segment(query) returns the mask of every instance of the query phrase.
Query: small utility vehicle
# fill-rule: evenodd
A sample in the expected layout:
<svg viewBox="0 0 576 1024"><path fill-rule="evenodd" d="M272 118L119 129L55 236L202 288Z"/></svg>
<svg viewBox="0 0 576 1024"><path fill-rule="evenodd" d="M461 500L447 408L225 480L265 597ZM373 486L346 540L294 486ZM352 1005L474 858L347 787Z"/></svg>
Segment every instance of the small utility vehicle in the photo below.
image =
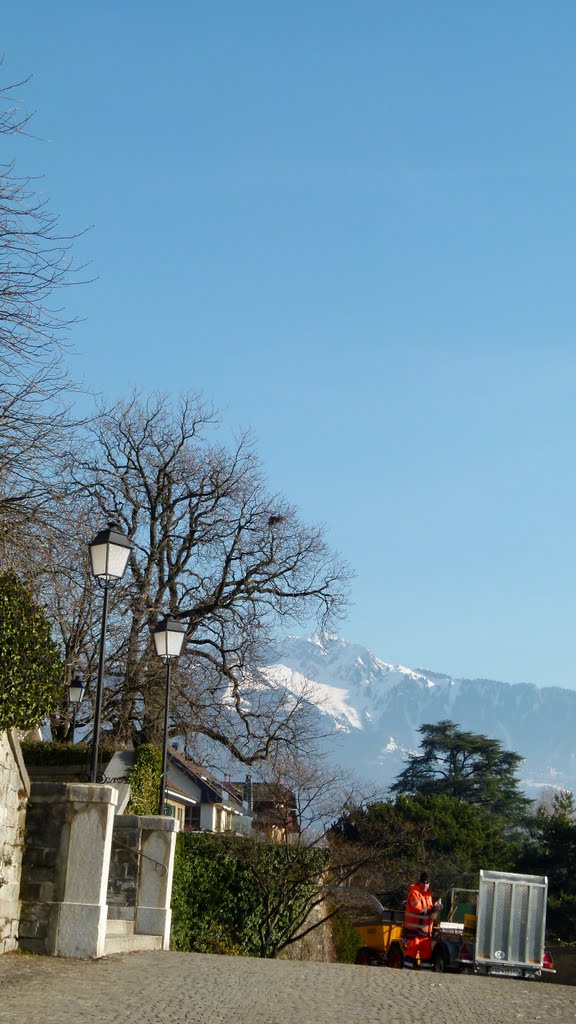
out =
<svg viewBox="0 0 576 1024"><path fill-rule="evenodd" d="M416 963L416 968L431 969L437 972L461 972L491 975L505 975L522 978L539 978L544 973L555 973L551 955L544 947L547 893L547 877L480 870L479 888L475 890L454 888L447 894L446 907L433 929L432 961ZM403 968L405 959L403 929L403 912L382 909L378 923L359 923L354 926L365 944L357 955L356 964Z"/></svg>

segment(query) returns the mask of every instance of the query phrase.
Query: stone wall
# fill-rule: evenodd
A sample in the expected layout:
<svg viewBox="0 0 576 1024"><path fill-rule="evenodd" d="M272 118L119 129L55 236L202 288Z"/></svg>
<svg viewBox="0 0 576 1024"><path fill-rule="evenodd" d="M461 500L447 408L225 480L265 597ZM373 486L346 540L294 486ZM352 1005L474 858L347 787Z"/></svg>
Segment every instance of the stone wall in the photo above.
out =
<svg viewBox="0 0 576 1024"><path fill-rule="evenodd" d="M118 816L114 818L107 898L108 906L125 907L136 907L137 897L141 835L137 816Z"/></svg>
<svg viewBox="0 0 576 1024"><path fill-rule="evenodd" d="M20 931L20 948L33 952L64 956L102 956L105 947L107 912L106 895L114 813L118 795L111 786L35 782L32 786L26 819L26 843L22 864Z"/></svg>
<svg viewBox="0 0 576 1024"><path fill-rule="evenodd" d="M322 922L302 938L286 947L279 955L280 959L304 961L327 962L334 962L336 958L335 954L330 920L325 920L331 909L327 903L321 903L311 912L299 931L304 931L318 922Z"/></svg>
<svg viewBox="0 0 576 1024"><path fill-rule="evenodd" d="M46 952L51 910L62 889L62 861L58 859L64 831L67 827L67 809L64 801L49 805L37 799L31 799L28 809L26 823L26 842L21 887L21 899L23 903L20 926L20 946L27 951L42 953ZM39 784L33 781L32 786L36 789Z"/></svg>
<svg viewBox="0 0 576 1024"><path fill-rule="evenodd" d="M176 838L180 823L171 817L118 815L114 818L107 895L109 917L133 919L135 934L161 935L164 949L169 949L171 917L170 907ZM128 909L134 912L129 915L122 912Z"/></svg>
<svg viewBox="0 0 576 1024"><path fill-rule="evenodd" d="M0 733L0 954L13 950L17 945L20 910L19 895L26 802L30 787L29 780L24 766L16 731Z"/></svg>

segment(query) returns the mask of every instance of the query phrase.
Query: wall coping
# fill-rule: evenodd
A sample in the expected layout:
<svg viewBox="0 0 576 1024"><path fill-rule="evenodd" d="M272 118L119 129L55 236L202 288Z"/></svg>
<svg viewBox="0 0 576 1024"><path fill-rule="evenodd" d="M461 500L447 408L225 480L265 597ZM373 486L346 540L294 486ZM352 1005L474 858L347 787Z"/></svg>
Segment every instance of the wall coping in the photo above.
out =
<svg viewBox="0 0 576 1024"><path fill-rule="evenodd" d="M36 796L41 797L44 802L55 803L62 802L85 803L100 803L116 805L118 801L118 793L114 786L98 784L39 782L32 782L31 793L32 800Z"/></svg>
<svg viewBox="0 0 576 1024"><path fill-rule="evenodd" d="M177 819L167 816L119 815L115 818L114 825L114 829L121 828L137 828L143 831L154 831L175 832L179 831L180 823Z"/></svg>

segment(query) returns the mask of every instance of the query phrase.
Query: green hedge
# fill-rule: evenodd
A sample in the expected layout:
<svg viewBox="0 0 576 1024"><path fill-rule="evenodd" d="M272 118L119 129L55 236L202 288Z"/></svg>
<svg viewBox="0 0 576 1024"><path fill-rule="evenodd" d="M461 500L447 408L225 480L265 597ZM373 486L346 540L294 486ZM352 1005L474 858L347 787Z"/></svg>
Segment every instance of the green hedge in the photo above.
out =
<svg viewBox="0 0 576 1024"><path fill-rule="evenodd" d="M158 813L162 758L161 751L153 745L145 744L135 749L133 767L130 772L131 799L126 813L144 815L154 815ZM55 742L22 742L22 750L25 763L31 766L45 766L88 765L91 748L89 744L67 744ZM105 744L100 746L100 761L105 761L107 755L111 755L117 748L113 746L108 748Z"/></svg>
<svg viewBox="0 0 576 1024"><path fill-rule="evenodd" d="M205 833L183 833L178 835L172 895L172 946L177 950L271 957L275 957L290 937L298 932L318 892L318 882L326 862L326 851L262 841L258 839Z"/></svg>
<svg viewBox="0 0 576 1024"><path fill-rule="evenodd" d="M79 744L73 745L54 742L22 742L21 746L25 763L31 766L62 766L80 764L86 764L90 747L86 744Z"/></svg>

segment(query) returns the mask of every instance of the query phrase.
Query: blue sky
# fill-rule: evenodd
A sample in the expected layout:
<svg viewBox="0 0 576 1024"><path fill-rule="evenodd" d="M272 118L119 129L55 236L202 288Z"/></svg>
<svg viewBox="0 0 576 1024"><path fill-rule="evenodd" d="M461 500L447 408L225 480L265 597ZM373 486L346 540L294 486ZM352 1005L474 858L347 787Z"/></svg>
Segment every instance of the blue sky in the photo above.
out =
<svg viewBox="0 0 576 1024"><path fill-rule="evenodd" d="M357 571L352 609L340 632L390 661L466 675L576 687L575 350L576 10L571 2L371 2L195 2L30 2L13 6L3 28L4 82L34 75L20 96L37 114L33 128L42 141L9 141L22 173L44 174L41 184L68 230L95 225L77 247L97 280L66 295L70 310L86 318L75 332L74 371L112 399L131 389L201 389L223 409L227 425L253 426L272 488L283 490L309 520L326 522L330 539Z"/></svg>

